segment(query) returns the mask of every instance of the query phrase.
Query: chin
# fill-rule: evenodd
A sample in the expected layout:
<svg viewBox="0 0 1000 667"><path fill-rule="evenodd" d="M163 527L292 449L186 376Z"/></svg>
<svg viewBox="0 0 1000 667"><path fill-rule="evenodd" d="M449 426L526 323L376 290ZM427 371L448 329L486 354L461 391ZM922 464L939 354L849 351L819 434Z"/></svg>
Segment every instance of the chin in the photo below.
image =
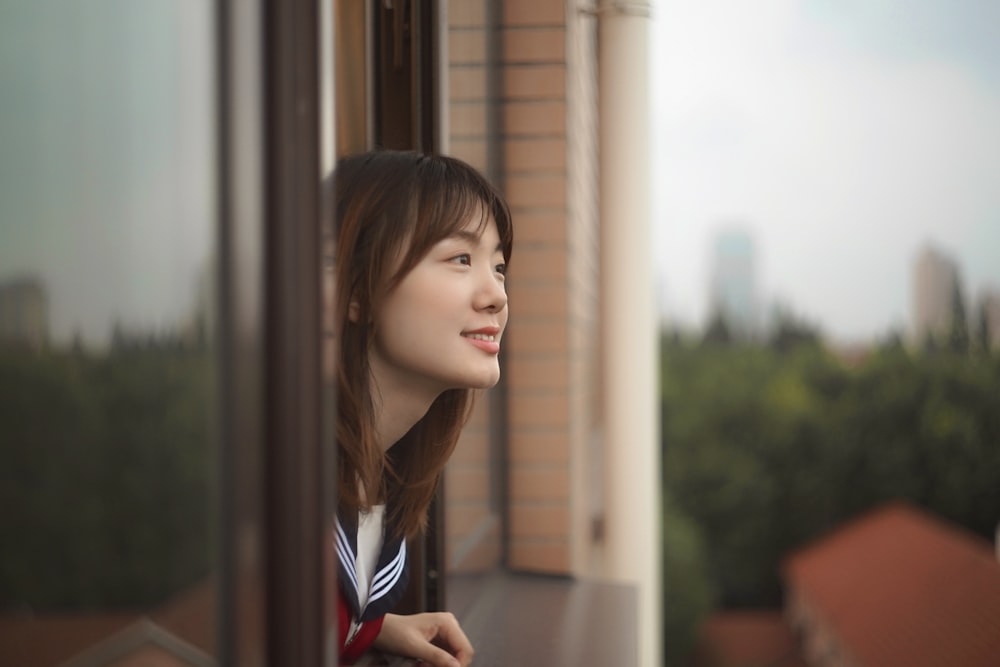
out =
<svg viewBox="0 0 1000 667"><path fill-rule="evenodd" d="M476 378L470 378L469 381L465 384L465 388L480 390L484 390L492 388L499 382L500 377L499 368L493 372Z"/></svg>

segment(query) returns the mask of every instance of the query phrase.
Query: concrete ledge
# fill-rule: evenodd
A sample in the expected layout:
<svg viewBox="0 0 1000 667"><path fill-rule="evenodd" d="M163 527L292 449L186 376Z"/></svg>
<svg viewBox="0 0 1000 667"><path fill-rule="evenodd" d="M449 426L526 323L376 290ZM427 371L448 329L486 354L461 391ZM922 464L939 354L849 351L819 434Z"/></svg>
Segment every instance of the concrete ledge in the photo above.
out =
<svg viewBox="0 0 1000 667"><path fill-rule="evenodd" d="M503 572L491 575L459 618L476 651L473 665L481 667L638 667L637 592L632 586L558 577ZM357 664L371 666L412 667L413 661L376 655Z"/></svg>

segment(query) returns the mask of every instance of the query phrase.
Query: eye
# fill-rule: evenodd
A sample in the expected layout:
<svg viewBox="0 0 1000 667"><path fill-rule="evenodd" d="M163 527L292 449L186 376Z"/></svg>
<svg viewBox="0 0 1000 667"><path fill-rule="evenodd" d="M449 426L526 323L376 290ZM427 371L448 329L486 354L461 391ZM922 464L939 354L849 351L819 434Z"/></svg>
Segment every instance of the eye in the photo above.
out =
<svg viewBox="0 0 1000 667"><path fill-rule="evenodd" d="M451 258L450 261L456 263L467 266L471 265L471 255L467 253L463 253Z"/></svg>
<svg viewBox="0 0 1000 667"><path fill-rule="evenodd" d="M495 272L502 276L506 276L507 270L507 263L500 263L495 266Z"/></svg>

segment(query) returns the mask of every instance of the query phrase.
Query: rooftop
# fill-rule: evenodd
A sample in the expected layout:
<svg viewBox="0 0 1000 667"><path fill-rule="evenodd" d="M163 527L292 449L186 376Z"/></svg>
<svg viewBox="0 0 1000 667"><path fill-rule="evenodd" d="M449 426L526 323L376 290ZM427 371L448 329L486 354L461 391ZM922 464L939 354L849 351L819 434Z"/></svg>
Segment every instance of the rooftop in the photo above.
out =
<svg viewBox="0 0 1000 667"><path fill-rule="evenodd" d="M987 540L902 502L892 502L851 521L827 536L792 554L782 566L786 585L805 600L831 630L845 649L863 665L995 667L1000 655L1000 567L991 544Z"/></svg>

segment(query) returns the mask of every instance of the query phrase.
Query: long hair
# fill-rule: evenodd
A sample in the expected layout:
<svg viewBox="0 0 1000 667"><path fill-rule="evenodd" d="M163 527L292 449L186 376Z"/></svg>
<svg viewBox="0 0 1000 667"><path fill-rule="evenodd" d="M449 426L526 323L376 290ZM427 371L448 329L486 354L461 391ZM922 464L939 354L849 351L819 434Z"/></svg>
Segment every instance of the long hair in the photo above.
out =
<svg viewBox="0 0 1000 667"><path fill-rule="evenodd" d="M355 515L377 503L386 502L388 523L399 536L413 537L425 526L427 509L432 500L441 473L453 451L472 406L472 389L449 389L440 394L426 413L401 440L384 453L376 439L376 414L373 400L369 353L374 342L373 319L383 301L436 243L462 229L475 214L480 216L482 227L495 220L505 261L509 261L513 242L510 211L504 197L477 170L455 158L411 152L381 150L341 159L334 172L335 214L335 278L334 329L337 342L337 379L338 509Z"/></svg>

